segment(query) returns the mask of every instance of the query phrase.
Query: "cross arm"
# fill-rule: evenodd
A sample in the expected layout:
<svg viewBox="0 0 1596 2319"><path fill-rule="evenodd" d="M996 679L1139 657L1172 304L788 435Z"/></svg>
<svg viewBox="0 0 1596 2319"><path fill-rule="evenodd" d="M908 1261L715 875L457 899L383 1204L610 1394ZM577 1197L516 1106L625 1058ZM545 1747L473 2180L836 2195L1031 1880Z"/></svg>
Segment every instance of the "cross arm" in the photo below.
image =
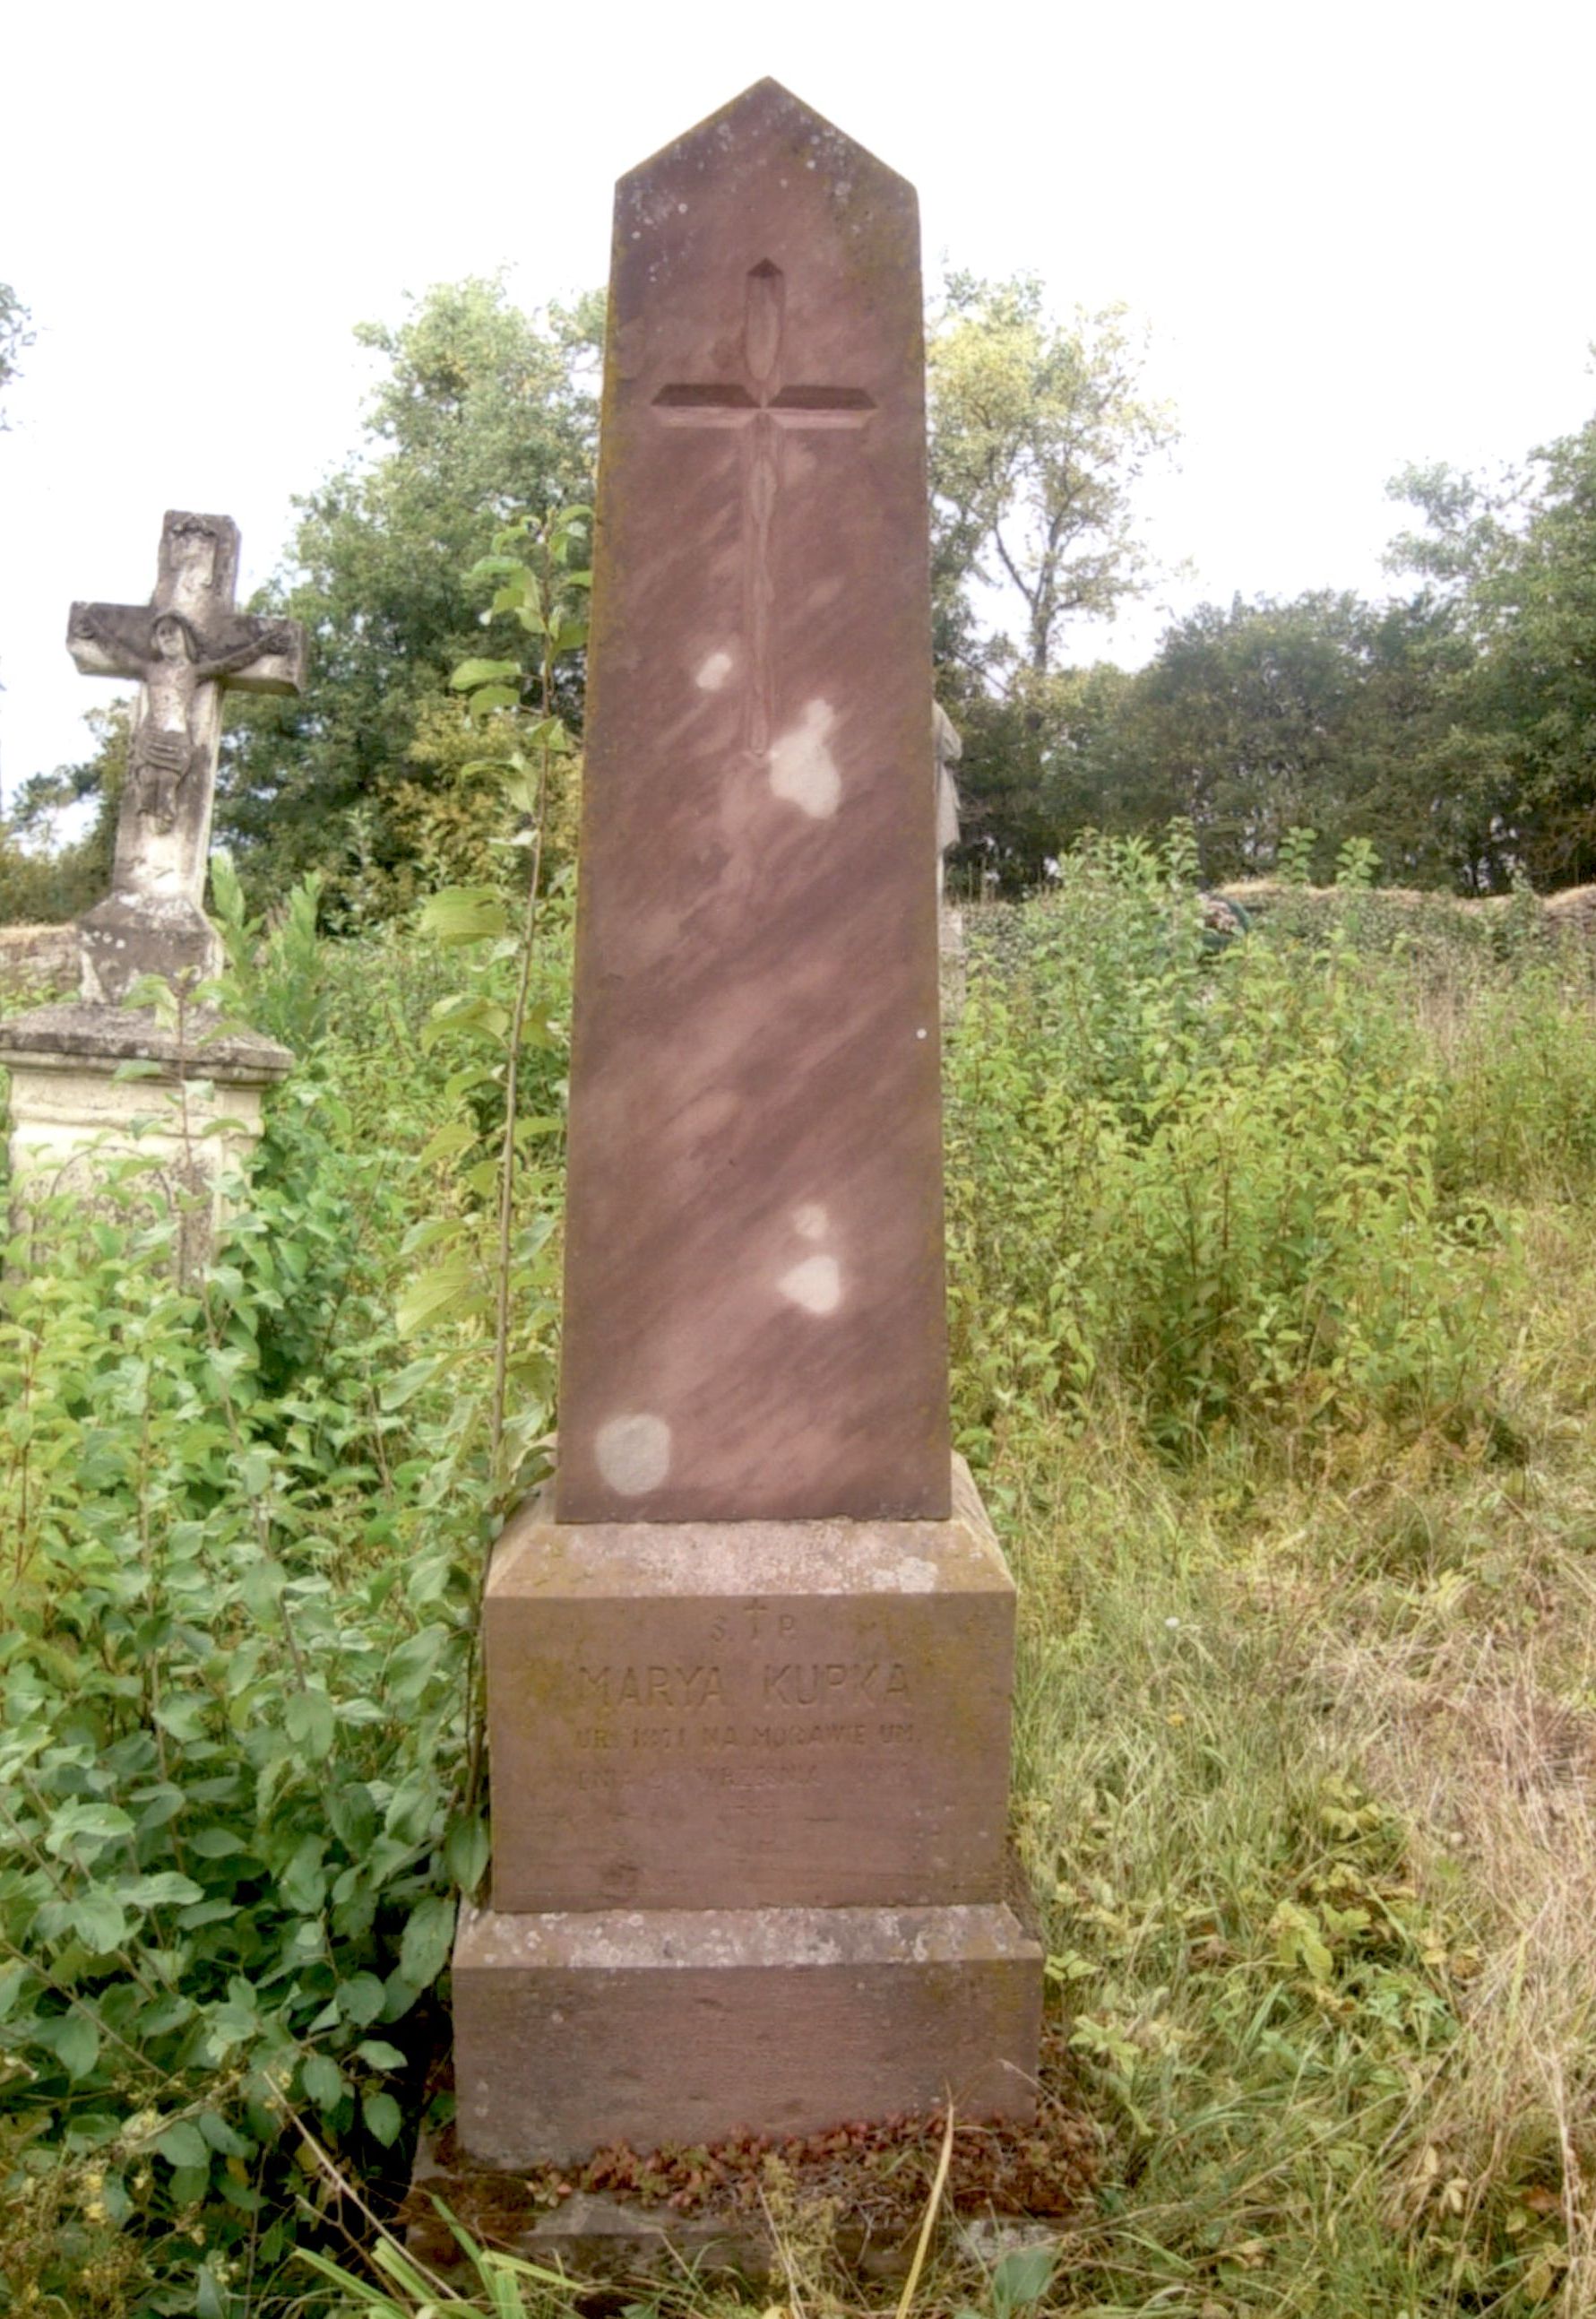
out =
<svg viewBox="0 0 1596 2319"><path fill-rule="evenodd" d="M140 677L150 653L149 631L151 614L149 608L77 602L71 606L67 637L68 647L79 671L88 675Z"/></svg>
<svg viewBox="0 0 1596 2319"><path fill-rule="evenodd" d="M226 678L231 689L275 695L294 695L304 690L305 632L302 623L287 619L235 616L218 636L208 636L195 672L203 681Z"/></svg>
<svg viewBox="0 0 1596 2319"><path fill-rule="evenodd" d="M759 416L760 405L744 386L734 383L706 383L665 385L653 397L653 408L666 425L740 427Z"/></svg>

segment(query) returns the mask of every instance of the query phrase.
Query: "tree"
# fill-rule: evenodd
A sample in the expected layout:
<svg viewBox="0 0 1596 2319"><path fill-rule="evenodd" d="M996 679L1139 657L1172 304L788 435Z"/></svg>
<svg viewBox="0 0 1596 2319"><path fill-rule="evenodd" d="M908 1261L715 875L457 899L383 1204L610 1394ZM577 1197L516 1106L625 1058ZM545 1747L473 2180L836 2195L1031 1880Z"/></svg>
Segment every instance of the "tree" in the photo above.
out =
<svg viewBox="0 0 1596 2319"><path fill-rule="evenodd" d="M1401 536L1392 553L1395 565L1420 573L1451 648L1438 687L1445 729L1436 759L1456 795L1469 800L1475 831L1473 883L1499 888L1521 871L1541 889L1596 879L1596 423L1534 451L1528 465L1489 483L1438 466L1410 469L1392 485L1393 494L1419 509L1424 528Z"/></svg>
<svg viewBox="0 0 1596 2319"><path fill-rule="evenodd" d="M311 682L299 702L254 701L237 708L219 797L218 825L260 881L275 889L312 863L326 869L335 906L341 876L358 863L365 894L384 889L398 902L423 878L416 858L425 848L424 794L446 790L459 753L440 744L440 719L464 716L449 704L448 675L462 658L485 648L482 613L491 591L465 576L516 509L542 510L589 496L597 418L589 362L600 326L597 299L539 320L516 310L498 281L474 279L430 290L398 326L364 325L356 335L388 365L368 408L368 451L302 501L290 571L268 590L262 607L302 619L309 628Z"/></svg>
<svg viewBox="0 0 1596 2319"><path fill-rule="evenodd" d="M1118 672L1104 666L1071 672L1058 665L1064 630L1071 617L1106 614L1142 586L1145 566L1132 528L1133 488L1149 458L1175 439L1168 412L1141 394L1141 348L1118 307L1059 323L1045 312L1041 284L1031 275L994 283L952 275L929 338L933 643L939 690L966 739L959 776L966 826L960 865L965 875L1013 889L1041 877L1045 862L1085 826L1111 825L1114 803L1097 786L1096 743L1120 692ZM1017 595L1024 629L1018 642L983 621L978 592L993 589Z"/></svg>
<svg viewBox="0 0 1596 2319"><path fill-rule="evenodd" d="M1423 601L1376 607L1350 593L1320 591L1285 603L1268 599L1203 606L1168 629L1152 661L1131 680L1092 746L1094 784L1133 826L1150 830L1178 815L1195 825L1204 876L1213 882L1272 871L1285 835L1295 826L1318 831L1321 873L1328 874L1339 847L1351 836L1371 839L1387 877L1424 883L1447 882L1458 873L1461 839L1434 781L1436 630Z"/></svg>
<svg viewBox="0 0 1596 2319"><path fill-rule="evenodd" d="M1114 729L1133 678L1111 663L1038 675L1023 665L1011 672L1001 690L974 683L949 690L963 745L958 770L961 810L961 844L952 868L952 889L1023 892L1045 880L1049 862L1089 828L1120 830L1128 827L1122 797L1114 787L1105 737Z"/></svg>
<svg viewBox="0 0 1596 2319"><path fill-rule="evenodd" d="M0 394L8 387L18 374L21 354L32 341L29 312L9 284L0 281ZM3 409L0 405L0 431L4 431L8 424Z"/></svg>
<svg viewBox="0 0 1596 2319"><path fill-rule="evenodd" d="M960 647L983 670L1019 657L1035 677L1053 670L1062 624L1075 615L1109 613L1141 583L1144 564L1131 521L1133 487L1149 457L1174 441L1170 413L1141 394L1141 349L1119 306L1059 324L1045 314L1041 281L1027 275L996 284L954 274L929 346L934 575L944 657ZM1018 651L1005 639L975 650L971 582L1014 588L1024 607L1024 636Z"/></svg>

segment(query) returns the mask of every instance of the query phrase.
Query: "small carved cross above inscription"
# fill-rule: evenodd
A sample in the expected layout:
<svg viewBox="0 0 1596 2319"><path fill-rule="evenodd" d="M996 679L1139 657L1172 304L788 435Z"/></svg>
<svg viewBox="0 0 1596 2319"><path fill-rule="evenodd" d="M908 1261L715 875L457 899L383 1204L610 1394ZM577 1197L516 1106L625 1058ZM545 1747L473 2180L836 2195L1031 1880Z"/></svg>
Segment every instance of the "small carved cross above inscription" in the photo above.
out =
<svg viewBox="0 0 1596 2319"><path fill-rule="evenodd" d="M77 667L86 674L138 679L141 688L130 741L111 898L84 922L86 997L119 999L140 972L207 971L213 948L202 913L224 688L289 695L303 688L304 631L297 622L240 615L234 606L239 542L237 527L226 517L173 510L164 519L156 588L147 606L75 602L66 640ZM147 925L153 943L139 940Z"/></svg>
<svg viewBox="0 0 1596 2319"><path fill-rule="evenodd" d="M762 759L769 753L775 715L770 631L774 589L771 553L771 528L781 479L780 435L786 430L862 427L876 406L861 388L776 383L784 329L785 288L782 271L767 259L751 270L747 277L742 356L749 384L719 382L665 384L654 397L654 408L666 425L729 428L742 432L744 471L744 594L749 668L744 690L745 740L752 752Z"/></svg>

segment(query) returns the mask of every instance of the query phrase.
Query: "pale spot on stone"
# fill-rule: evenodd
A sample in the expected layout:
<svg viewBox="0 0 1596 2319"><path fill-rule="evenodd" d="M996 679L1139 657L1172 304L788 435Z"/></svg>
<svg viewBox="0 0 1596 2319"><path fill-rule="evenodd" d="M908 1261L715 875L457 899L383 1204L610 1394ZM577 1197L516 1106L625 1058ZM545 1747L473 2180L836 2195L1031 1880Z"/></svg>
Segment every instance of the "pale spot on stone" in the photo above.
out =
<svg viewBox="0 0 1596 2319"><path fill-rule="evenodd" d="M826 1315L835 1311L842 1301L842 1285L840 1268L835 1257L817 1254L801 1262L783 1275L778 1283L779 1290L788 1300L817 1315Z"/></svg>
<svg viewBox="0 0 1596 2319"><path fill-rule="evenodd" d="M817 699L807 703L798 723L777 738L771 749L769 776L771 791L815 818L828 818L837 811L842 793L842 777L826 743L837 718L829 702Z"/></svg>
<svg viewBox="0 0 1596 2319"><path fill-rule="evenodd" d="M672 1437L669 1423L655 1415L639 1412L609 1419L599 1429L594 1445L600 1475L609 1486L624 1496L641 1495L656 1487L667 1475L671 1462Z"/></svg>
<svg viewBox="0 0 1596 2319"><path fill-rule="evenodd" d="M898 1590L906 1593L929 1593L936 1591L939 1573L935 1565L921 1557L905 1556L891 1576Z"/></svg>
<svg viewBox="0 0 1596 2319"><path fill-rule="evenodd" d="M801 1237L813 1241L822 1239L827 1231L829 1219L825 1208L818 1203L804 1203L792 1212L791 1221L793 1229Z"/></svg>
<svg viewBox="0 0 1596 2319"><path fill-rule="evenodd" d="M928 1035L927 1028L920 1027L916 1029L915 1036L917 1040L923 1041L926 1039Z"/></svg>
<svg viewBox="0 0 1596 2319"><path fill-rule="evenodd" d="M699 689L713 692L722 690L732 672L734 664L732 654L724 650L717 650L708 654L697 672L696 682Z"/></svg>

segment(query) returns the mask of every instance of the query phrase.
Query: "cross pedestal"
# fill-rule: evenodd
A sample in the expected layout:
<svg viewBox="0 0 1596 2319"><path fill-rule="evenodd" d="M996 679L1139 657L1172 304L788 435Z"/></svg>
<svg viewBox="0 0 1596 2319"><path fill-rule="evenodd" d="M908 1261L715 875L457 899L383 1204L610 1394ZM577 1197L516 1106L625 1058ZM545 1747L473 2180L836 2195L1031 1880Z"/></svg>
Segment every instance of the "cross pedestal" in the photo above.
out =
<svg viewBox="0 0 1596 2319"><path fill-rule="evenodd" d="M12 1232L23 1233L35 1269L49 1251L52 1203L64 1200L75 1213L97 1202L110 1210L109 1176L118 1177L135 1213L176 1218L176 1270L186 1280L203 1268L227 1214L226 1183L246 1163L261 1133L263 1094L287 1076L294 1059L285 1047L240 1028L194 1027L186 1040L142 1012L64 1004L0 1020L0 1064L10 1072Z"/></svg>
<svg viewBox="0 0 1596 2319"><path fill-rule="evenodd" d="M781 2136L954 2102L965 2116L1029 2117L1035 2098L1041 1956L1005 1897L1014 1588L972 1485L950 1456L942 1249L935 852L920 275L913 192L769 81L623 180L618 194L597 530L573 1035L563 1372L556 1478L498 1541L484 1611L494 1849L491 1905L464 1914L453 1966L457 2137L466 2160L503 2170L577 2159L601 2143L701 2143L748 2130Z"/></svg>

